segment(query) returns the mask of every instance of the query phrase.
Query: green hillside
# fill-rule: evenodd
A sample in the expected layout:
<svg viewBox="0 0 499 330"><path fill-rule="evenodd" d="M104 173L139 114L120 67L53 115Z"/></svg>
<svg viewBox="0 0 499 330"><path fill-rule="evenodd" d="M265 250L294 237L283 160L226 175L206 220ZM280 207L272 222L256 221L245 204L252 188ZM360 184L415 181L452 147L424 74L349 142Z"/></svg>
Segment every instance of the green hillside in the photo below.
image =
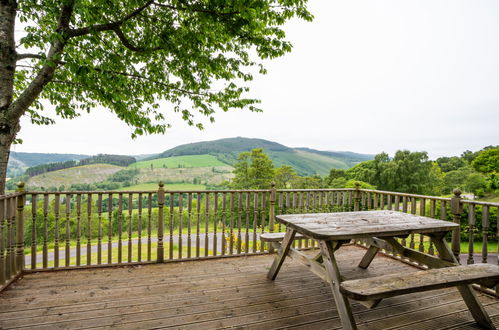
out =
<svg viewBox="0 0 499 330"><path fill-rule="evenodd" d="M322 151L306 148L290 148L277 143L261 139L254 139L238 137L232 138L201 142L182 145L166 151L156 156L158 158L182 156L189 155L195 159L194 155L205 157L207 153L221 162L232 165L236 163L238 155L242 152L250 151L255 148L262 148L269 156L277 167L284 165L292 166L300 175L311 175L318 174L323 176L328 174L331 168L339 168L346 169L351 167L362 161L373 159L372 155L357 154L350 152L344 152Z"/></svg>
<svg viewBox="0 0 499 330"><path fill-rule="evenodd" d="M276 167L279 167L285 165L291 165L299 174L304 175L319 174L323 176L329 174L330 168L337 168L346 169L352 167L351 164L340 159L329 157L316 153L299 150L294 150L291 152L270 152L269 155Z"/></svg>
<svg viewBox="0 0 499 330"><path fill-rule="evenodd" d="M162 158L134 163L128 167L135 168L143 168L150 169L152 164L152 168L180 168L203 167L226 166L227 164L220 162L215 156L211 155L190 155L186 156L178 156L174 157Z"/></svg>
<svg viewBox="0 0 499 330"><path fill-rule="evenodd" d="M113 174L123 169L123 167L107 164L93 164L91 165L85 165L49 172L32 177L27 181L26 185L28 190L37 189L41 187L47 188L52 187L69 186L72 184L90 184L104 181Z"/></svg>
<svg viewBox="0 0 499 330"><path fill-rule="evenodd" d="M363 161L372 160L374 157L374 155L366 154L362 154L346 151L321 151L313 149L307 148L295 148L295 150L303 151L318 154L329 157L340 159L347 163L358 163Z"/></svg>
<svg viewBox="0 0 499 330"><path fill-rule="evenodd" d="M17 176L22 174L26 168L38 165L50 163L63 162L73 160L80 160L89 157L88 155L76 154L67 154L45 153L38 153L16 152L12 151L10 154L7 173L8 177L12 177Z"/></svg>
<svg viewBox="0 0 499 330"><path fill-rule="evenodd" d="M178 146L168 150L153 157L154 158L160 158L187 155L200 155L204 154L219 155L219 154L236 155L235 159L240 152L249 151L255 148L261 148L270 151L288 151L292 149L281 144L261 139L246 138L240 137L235 138L229 138L212 141L207 141L187 144Z"/></svg>

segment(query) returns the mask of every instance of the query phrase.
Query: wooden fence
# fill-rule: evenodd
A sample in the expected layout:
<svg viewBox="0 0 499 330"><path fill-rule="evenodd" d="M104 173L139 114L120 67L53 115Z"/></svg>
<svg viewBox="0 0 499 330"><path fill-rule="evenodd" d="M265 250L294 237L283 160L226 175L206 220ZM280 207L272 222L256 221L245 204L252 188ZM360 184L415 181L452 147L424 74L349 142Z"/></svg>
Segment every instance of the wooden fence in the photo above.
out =
<svg viewBox="0 0 499 330"><path fill-rule="evenodd" d="M6 286L22 272L168 262L179 260L190 260L269 253L269 246L259 240L259 235L264 232L284 231L280 224L273 222L276 214L333 212L384 209L406 212L460 223L461 227L452 233L452 250L457 256L461 255L461 241L467 242L466 263L489 262L489 254L497 255L497 247L492 252L490 242L497 245L499 203L486 203L462 200L457 190L453 198L445 198L372 190L354 189L248 190L192 191L165 191L161 182L157 191L92 191L70 192L25 192L22 184L15 194L0 197L0 289ZM412 235L400 241L404 245L433 255L436 249L422 236ZM315 241L305 239L294 242L297 248L315 248Z"/></svg>
<svg viewBox="0 0 499 330"><path fill-rule="evenodd" d="M23 209L25 202L25 194L20 192L5 196L0 196L0 291L18 278L23 270L24 262L23 219Z"/></svg>

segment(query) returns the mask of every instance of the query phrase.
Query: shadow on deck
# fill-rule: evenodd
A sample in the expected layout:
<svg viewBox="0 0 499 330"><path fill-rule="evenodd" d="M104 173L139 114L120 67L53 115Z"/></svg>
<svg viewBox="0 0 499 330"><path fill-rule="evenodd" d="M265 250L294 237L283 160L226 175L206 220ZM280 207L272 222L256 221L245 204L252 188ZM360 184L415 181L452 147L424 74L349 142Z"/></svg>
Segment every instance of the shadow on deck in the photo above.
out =
<svg viewBox="0 0 499 330"><path fill-rule="evenodd" d="M78 328L117 328L138 329L174 327L200 329L223 328L269 329L278 328L327 329L342 329L329 287L303 266L288 259L275 282L268 281L265 276L274 256L252 256L211 260L116 268L64 271L26 275L0 295L0 329L21 328L39 329ZM351 305L359 329L438 329L457 328L478 329L456 288L395 297L384 300L377 308L370 310L358 304ZM379 255L367 271L355 267L365 251L361 247L349 246L339 250L337 256L343 274L348 278L367 277L404 271L412 272L418 269L393 259ZM479 297L495 323L499 327L499 301L480 293Z"/></svg>

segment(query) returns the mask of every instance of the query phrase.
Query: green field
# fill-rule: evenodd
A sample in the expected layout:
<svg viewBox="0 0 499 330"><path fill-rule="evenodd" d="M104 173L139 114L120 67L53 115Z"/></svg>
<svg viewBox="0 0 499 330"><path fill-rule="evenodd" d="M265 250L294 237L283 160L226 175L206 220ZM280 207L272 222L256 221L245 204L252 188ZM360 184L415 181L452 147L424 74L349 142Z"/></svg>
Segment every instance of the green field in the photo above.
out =
<svg viewBox="0 0 499 330"><path fill-rule="evenodd" d="M209 155L189 155L185 156L180 156L163 158L146 161L143 161L131 164L129 167L134 168L145 168L150 169L152 164L152 168L182 168L201 167L205 167L226 166L227 164L220 162L215 156Z"/></svg>
<svg viewBox="0 0 499 330"><path fill-rule="evenodd" d="M163 189L168 190L176 191L178 190L182 191L189 190L206 190L206 186L201 184L177 183L179 184L165 184ZM144 184L139 184L131 186L118 189L120 191L137 191L158 190L158 183L142 183Z"/></svg>

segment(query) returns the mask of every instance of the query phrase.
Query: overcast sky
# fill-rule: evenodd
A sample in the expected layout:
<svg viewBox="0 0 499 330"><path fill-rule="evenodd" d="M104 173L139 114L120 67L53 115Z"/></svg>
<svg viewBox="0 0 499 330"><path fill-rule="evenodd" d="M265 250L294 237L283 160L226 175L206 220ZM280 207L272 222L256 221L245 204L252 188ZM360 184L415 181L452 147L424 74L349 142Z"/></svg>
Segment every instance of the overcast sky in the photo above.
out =
<svg viewBox="0 0 499 330"><path fill-rule="evenodd" d="M316 19L311 23L293 21L286 25L287 35L295 47L291 53L267 64L269 74L254 79L251 96L262 99L263 113L237 111L217 114L215 124L207 125L204 131L199 131L177 120L165 135L130 138L131 129L117 119L105 109L98 109L75 120L58 120L54 126L34 126L24 119L19 136L25 143L12 147L14 151L95 154L99 153L132 154L158 153L184 143L239 136L272 140L291 147L308 147L323 150L342 150L374 154L384 151L392 154L397 150L428 151L432 158L447 155L458 155L466 149L477 150L487 145L499 144L499 0L394 0L390 1L310 0L310 8Z"/></svg>

